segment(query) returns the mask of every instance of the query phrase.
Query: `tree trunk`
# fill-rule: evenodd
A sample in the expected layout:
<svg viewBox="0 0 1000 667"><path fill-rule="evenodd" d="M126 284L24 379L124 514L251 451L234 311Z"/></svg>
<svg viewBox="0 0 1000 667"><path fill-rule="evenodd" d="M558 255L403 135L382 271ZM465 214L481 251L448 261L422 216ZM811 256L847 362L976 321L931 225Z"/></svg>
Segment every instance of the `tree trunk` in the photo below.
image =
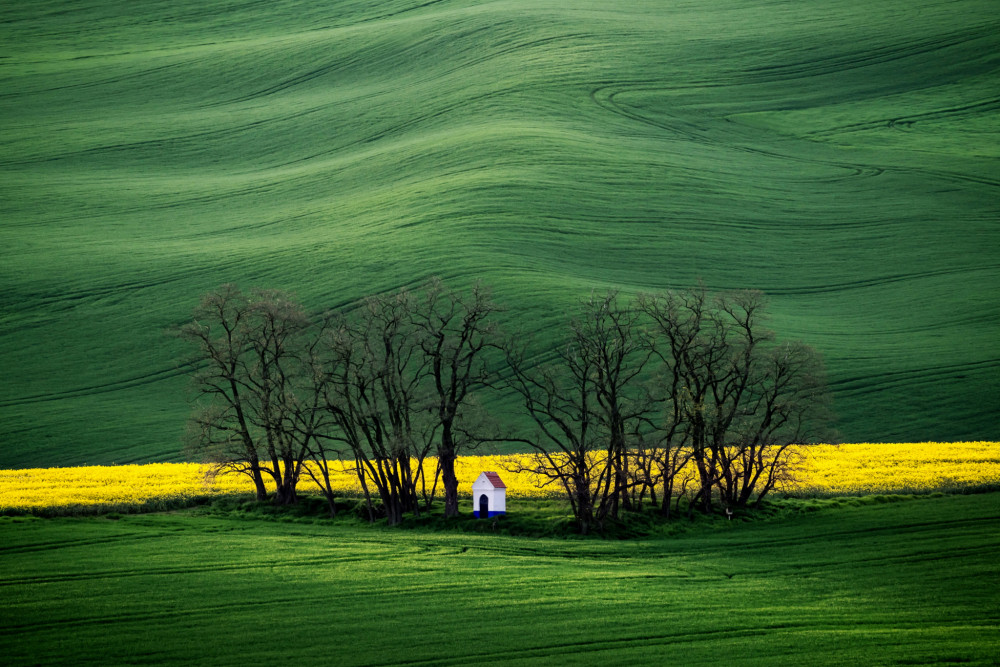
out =
<svg viewBox="0 0 1000 667"><path fill-rule="evenodd" d="M668 483L667 473L664 471L664 483L662 503L660 509L660 514L664 519L669 520L671 517L671 504L673 493L672 477Z"/></svg>
<svg viewBox="0 0 1000 667"><path fill-rule="evenodd" d="M291 505L296 504L298 499L294 483L291 483L286 479L282 484L278 485L274 500L275 505Z"/></svg>
<svg viewBox="0 0 1000 667"><path fill-rule="evenodd" d="M361 464L362 463L355 461L358 466L358 473L360 484L361 484L366 502L369 523L374 523L375 519L375 513L370 491L369 490Z"/></svg>
<svg viewBox="0 0 1000 667"><path fill-rule="evenodd" d="M263 479L258 460L254 459L251 463L251 475L255 485L256 497L257 501L260 502L267 500L267 489Z"/></svg>
<svg viewBox="0 0 1000 667"><path fill-rule="evenodd" d="M455 471L455 456L454 451L447 451L443 450L439 452L439 462L442 473L442 480L444 488L445 504L445 517L457 517L459 513L458 482Z"/></svg>
<svg viewBox="0 0 1000 667"><path fill-rule="evenodd" d="M387 524L390 526L397 526L402 522L403 514L403 510L402 505L398 498L387 498L385 503L387 518Z"/></svg>
<svg viewBox="0 0 1000 667"><path fill-rule="evenodd" d="M456 452L452 432L452 421L445 421L442 425L441 443L438 450L439 464L442 474L442 481L444 489L445 503L445 517L451 517L459 516L458 483L455 471Z"/></svg>

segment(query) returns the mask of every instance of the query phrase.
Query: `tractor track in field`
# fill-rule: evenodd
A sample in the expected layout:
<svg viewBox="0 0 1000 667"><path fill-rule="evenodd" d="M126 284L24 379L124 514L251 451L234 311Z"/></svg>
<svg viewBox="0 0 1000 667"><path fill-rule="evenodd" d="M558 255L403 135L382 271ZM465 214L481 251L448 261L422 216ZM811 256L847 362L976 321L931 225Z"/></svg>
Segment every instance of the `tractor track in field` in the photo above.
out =
<svg viewBox="0 0 1000 667"><path fill-rule="evenodd" d="M749 131L742 125L726 117L715 118L700 117L697 122L685 119L678 115L671 116L669 121L649 117L629 108L615 99L619 94L638 91L649 92L660 92L699 87L695 86L665 87L651 85L653 80L620 84L611 84L593 89L590 94L592 100L600 108L620 116L667 132L694 143L722 150L727 150L760 156L781 161L840 169L850 172L839 178L809 178L808 182L832 183L855 178L875 178L893 172L919 175L941 180L1000 188L1000 180L982 176L928 168L897 165L882 166L846 163L834 160L811 158L789 152L783 152L752 146L749 137L742 137L732 132L730 128L740 128L745 132ZM780 135L785 139L800 139L795 135ZM713 132L719 135L720 139L714 139L709 136Z"/></svg>
<svg viewBox="0 0 1000 667"><path fill-rule="evenodd" d="M868 334L872 336L902 336L941 331L949 329L967 329L968 327L995 326L997 316L991 312L978 315L969 315L965 317L959 317L936 321L924 320L915 325L903 327L892 327L868 328ZM853 336L851 332L826 330L823 335L830 337ZM771 292L765 289L766 294Z"/></svg>
<svg viewBox="0 0 1000 667"><path fill-rule="evenodd" d="M36 585L65 582L148 577L170 576L219 572L267 570L279 566L283 568L330 566L345 563L365 563L370 561L370 557L366 555L335 556L304 558L298 558L277 563L262 562L151 568L131 570L116 570L94 571L81 574L60 574L7 578L0 578L0 587L23 585ZM150 538L163 537L160 535L151 535ZM113 544L113 539L106 542Z"/></svg>
<svg viewBox="0 0 1000 667"><path fill-rule="evenodd" d="M824 629L843 633L845 625L827 625L810 622L775 622L724 630L682 631L674 633L643 634L624 637L549 643L519 648L495 649L476 652L464 652L446 657L420 658L382 662L366 662L367 667L388 667L396 665L467 665L479 662L484 663L548 659L558 664L562 658L600 652L613 652L619 656L622 652L646 647L681 648L685 645L743 639L758 641L773 634L803 635L802 641L808 641ZM868 621L867 626L874 632L882 632L889 635L902 629L921 631L925 624L890 621L879 623ZM995 628L995 620L983 618L972 621L965 619L950 620L948 625L965 628L973 627L987 633ZM570 664L579 664L576 660Z"/></svg>
<svg viewBox="0 0 1000 667"><path fill-rule="evenodd" d="M33 395L4 400L0 400L0 408L7 408L82 397L125 390L152 384L185 375L189 372L183 368L175 368L156 371L108 383L76 388L70 390Z"/></svg>
<svg viewBox="0 0 1000 667"><path fill-rule="evenodd" d="M200 59L193 59L189 61L175 62L143 69L107 78L63 85L59 85L35 90L19 90L15 92L0 92L0 99L10 99L52 92L61 92L69 90L95 88L141 79L153 75L188 66ZM113 55L129 55L128 53Z"/></svg>
<svg viewBox="0 0 1000 667"><path fill-rule="evenodd" d="M554 35L516 42L502 47L488 50L484 53L471 58L459 59L454 63L445 60L444 66L407 84L411 87L417 84L431 84L463 71L485 64L510 54L565 41L571 41L588 37L594 37L594 33L583 32ZM214 102L206 108L253 101L290 90L296 87L342 70L348 70L357 63L336 61L316 66L272 84L243 95ZM473 40L477 35L488 34L496 30L496 25L488 25L469 28L452 36L457 40L466 39ZM384 59L388 60L404 60L395 54ZM462 106L468 100L464 100L455 106Z"/></svg>
<svg viewBox="0 0 1000 667"><path fill-rule="evenodd" d="M726 116L682 116L680 110L651 117L616 99L619 95L638 92L669 94L709 89L731 89L737 92L742 86L784 82L791 79L816 77L926 55L986 39L994 43L1000 24L988 22L972 30L951 33L931 39L798 63L756 67L743 72L730 73L727 78L717 82L691 82L675 84L659 79L598 82L589 97L600 108L630 120L663 130L685 140L719 149L746 153L782 161L841 169L849 172L845 178L873 178L883 175L887 170L927 176L931 178L998 187L1000 180L988 177L918 167L857 164L828 159L814 158L792 152L767 149L753 144L762 130L749 128ZM958 114L975 114L1000 110L1000 97L926 113L861 123L799 134L781 135L785 140L808 141L846 129L901 125ZM833 182L843 179L809 179L815 182Z"/></svg>
<svg viewBox="0 0 1000 667"><path fill-rule="evenodd" d="M0 309L8 308L20 314L26 314L34 310L43 311L47 313L70 311L85 303L134 293L144 290L161 288L166 285L187 280L193 277L207 275L219 269L230 270L244 266L243 260L217 261L213 267L204 267L197 269L188 269L184 274L173 274L164 276L148 277L144 279L85 289L72 289L64 284L58 294L47 291L20 293L16 301L0 302ZM193 234L190 238L196 238L245 229L243 226L219 232L205 232ZM188 320L184 319L171 324L180 325ZM192 299L198 298L193 294Z"/></svg>
<svg viewBox="0 0 1000 667"><path fill-rule="evenodd" d="M994 20L922 40L892 44L878 48L845 53L838 56L798 62L759 66L745 70L754 83L768 83L833 74L839 74L845 71L879 65L915 57L931 55L946 49L986 40L991 48L996 42L996 36L1000 31L1000 23Z"/></svg>
<svg viewBox="0 0 1000 667"><path fill-rule="evenodd" d="M479 662L514 661L535 658L556 658L560 656L643 647L678 645L700 641L716 641L756 636L771 630L796 630L807 631L815 626L804 624L780 624L732 630L708 630L700 632L688 632L640 635L610 639L584 640L572 642L559 642L521 648L464 653L443 658L420 658L409 660L368 663L368 667L389 667L393 665L467 665Z"/></svg>
<svg viewBox="0 0 1000 667"><path fill-rule="evenodd" d="M20 90L14 93L7 93L0 91L0 99L22 96L22 95L106 86L141 78L175 68L188 66L193 62L205 60L203 56L143 69L116 76L70 84L30 90ZM308 32L322 32L342 28L348 28L374 22L380 22L442 3L448 0L427 0L427 1L398 11L384 14L337 26L323 26L312 29ZM124 57L140 54L159 53L159 50L130 50L88 55L80 58ZM217 42L205 42L193 46L215 46ZM24 61L20 64L37 64L32 61ZM193 45L184 45L184 49L191 49ZM259 0L256 4L267 4Z"/></svg>
<svg viewBox="0 0 1000 667"><path fill-rule="evenodd" d="M602 109L628 119L669 132L681 138L703 146L744 153L787 162L841 169L849 172L840 178L808 178L807 182L833 183L849 179L862 178L876 178L892 172L918 175L940 180L991 187L1000 187L1000 180L989 177L930 168L893 165L883 166L847 163L833 160L812 158L790 152L775 151L750 145L750 137L742 137L726 129L739 127L745 132L752 131L727 117L714 118L701 117L698 122L683 119L679 114L672 116L670 122L644 115L614 100L618 94L638 91L659 92L695 88L699 86L665 87L645 87L654 82L643 82L601 86L591 91L590 96L594 103ZM780 135L786 140L812 141L806 137L800 138L794 135ZM709 134L714 131L721 137L729 136L728 140L710 138Z"/></svg>
<svg viewBox="0 0 1000 667"><path fill-rule="evenodd" d="M99 545L116 544L163 537L170 533L145 533L136 532L132 533L121 534L105 538L85 538L26 544L0 547L0 557L14 554L33 553ZM11 579L0 577L0 586L9 585L23 578Z"/></svg>
<svg viewBox="0 0 1000 667"><path fill-rule="evenodd" d="M767 290L768 295L800 295L817 294L884 286L890 284L939 277L972 273L1000 271L1000 264L988 264L980 266L972 266L878 276L871 278L819 285L789 287L787 288L772 287Z"/></svg>
<svg viewBox="0 0 1000 667"><path fill-rule="evenodd" d="M828 383L831 390L840 395L861 395L876 393L889 386L911 386L915 384L936 383L944 379L961 378L974 373L985 373L1000 369L1000 358L964 363L960 363L901 371L894 371L832 380Z"/></svg>
<svg viewBox="0 0 1000 667"><path fill-rule="evenodd" d="M727 118L699 117L697 121L684 119L678 115L669 116L669 121L649 117L629 108L615 99L619 94L639 92L667 92L700 87L696 85L676 87L653 85L656 81L642 81L601 86L591 91L590 96L596 105L609 112L646 125L664 130L690 142L722 150L739 152L777 160L839 169L849 172L841 178L808 179L809 182L836 182L841 180L857 178L875 178L885 173L885 168L872 165L861 165L814 158L766 149L737 141L738 137L731 129L740 126ZM725 87L724 84L710 84L711 87ZM715 133L719 138L714 138L708 135Z"/></svg>
<svg viewBox="0 0 1000 667"><path fill-rule="evenodd" d="M195 144L200 140L234 137L252 130L261 128L271 124L291 122L320 112L328 108L331 104L322 104L289 114L270 117L212 130L205 130L157 138L97 146L56 154L21 158L13 160L0 161L0 167L19 167L56 162L72 159L85 158L114 153L125 153L148 148L161 150L181 147L188 143Z"/></svg>
<svg viewBox="0 0 1000 667"><path fill-rule="evenodd" d="M496 89L484 93L463 97L454 102L424 113L410 115L405 121L396 123L379 131L347 143L331 147L290 160L274 164L270 168L282 168L341 153L355 147L369 145L393 137L399 136L410 130L442 118L456 111L493 99L502 99L512 94L520 92L524 88L520 84ZM451 69L436 73L433 79L428 78L425 82L430 82L491 61L508 54L549 44L554 42L577 39L590 36L590 33L574 33L547 37L518 43L456 65ZM295 84L306 82L335 69L332 65L293 78L296 83L288 85L277 84L269 89L265 89L231 101L250 101L262 95L267 95L284 90ZM364 98L360 96L353 101L359 101Z"/></svg>
<svg viewBox="0 0 1000 667"><path fill-rule="evenodd" d="M99 625L121 625L154 621L166 621L182 618L189 618L193 615L203 614L216 619L218 614L246 608L246 602L208 604L194 609L177 610L171 611L167 610L143 612L132 610L118 614L96 615L85 617L43 621L35 623L17 623L0 628L0 636L15 636L26 631L50 631ZM284 607L299 605L309 600L308 596L300 595L293 597L258 600L253 603L262 608L275 606Z"/></svg>
<svg viewBox="0 0 1000 667"><path fill-rule="evenodd" d="M846 132L863 131L878 129L886 127L895 129L908 130L915 124L927 121L971 117L984 113L1000 111L1000 98L992 98L964 105L905 115L847 124L813 131L804 132L801 136L809 138L822 138Z"/></svg>

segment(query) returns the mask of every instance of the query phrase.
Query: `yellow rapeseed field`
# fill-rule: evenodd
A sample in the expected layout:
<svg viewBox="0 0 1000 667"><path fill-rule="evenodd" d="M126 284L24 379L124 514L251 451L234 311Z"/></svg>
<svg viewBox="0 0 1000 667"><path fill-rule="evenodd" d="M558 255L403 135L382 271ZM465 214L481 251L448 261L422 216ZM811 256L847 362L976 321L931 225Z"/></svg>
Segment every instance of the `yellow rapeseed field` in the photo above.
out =
<svg viewBox="0 0 1000 667"><path fill-rule="evenodd" d="M787 490L808 493L856 495L861 494L924 491L1000 484L1000 442L943 443L919 443L819 445L799 448L804 457L796 483ZM126 509L163 502L177 502L199 496L244 493L253 491L248 479L237 474L208 478L208 466L191 463L157 463L159 464L10 470L0 470L0 512L64 509ZM473 480L484 470L500 471L511 497L550 497L561 493L557 487L541 488L534 474L506 472L512 462L521 456L461 456L456 465L462 495L469 497ZM356 477L349 465L337 463L334 485L341 493L354 495L362 493ZM424 463L428 478L432 481L437 460L430 459ZM305 477L299 488L306 492L315 491L316 486Z"/></svg>
<svg viewBox="0 0 1000 667"><path fill-rule="evenodd" d="M1000 442L965 442L953 443L925 442L921 443L815 445L804 449L805 458L794 491L850 495L885 493L908 491L932 491L1000 484Z"/></svg>

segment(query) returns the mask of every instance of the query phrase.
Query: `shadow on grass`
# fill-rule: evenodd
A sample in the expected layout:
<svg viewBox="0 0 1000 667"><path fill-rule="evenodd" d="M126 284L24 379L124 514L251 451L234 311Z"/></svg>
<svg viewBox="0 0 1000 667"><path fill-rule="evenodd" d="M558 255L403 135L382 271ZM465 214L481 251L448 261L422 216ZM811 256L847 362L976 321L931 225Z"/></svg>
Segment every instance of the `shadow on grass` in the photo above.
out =
<svg viewBox="0 0 1000 667"><path fill-rule="evenodd" d="M303 494L296 505L278 506L269 501L259 501L251 494L218 496L209 495L150 501L139 504L79 505L25 510L5 509L0 515L9 518L45 518L69 516L104 516L111 520L127 514L179 511L250 521L371 526L376 529L491 534L510 536L582 539L567 501L553 499L516 499L506 515L482 519L475 518L470 507L460 507L460 516L445 518L443 503L438 501L417 516L407 514L398 527L389 527L377 504L375 508L376 520L369 523L369 510L363 498L343 497L336 501L337 517L331 518L326 500L322 496ZM729 530L744 524L775 521L811 513L948 496L1000 491L995 484L941 491L845 496L814 494L806 496L788 495L770 497L755 508L737 508L731 517L718 508L714 513L688 512L683 503L669 520L653 508L624 512L617 519L609 519L587 537L599 539L626 539L674 536L694 530L702 531Z"/></svg>

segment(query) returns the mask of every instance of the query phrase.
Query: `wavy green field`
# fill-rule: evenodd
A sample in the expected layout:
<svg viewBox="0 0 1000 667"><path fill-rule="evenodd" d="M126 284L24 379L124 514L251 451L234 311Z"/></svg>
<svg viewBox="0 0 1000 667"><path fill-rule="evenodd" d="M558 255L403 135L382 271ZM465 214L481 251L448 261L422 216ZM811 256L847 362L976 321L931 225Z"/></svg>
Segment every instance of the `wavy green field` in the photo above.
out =
<svg viewBox="0 0 1000 667"><path fill-rule="evenodd" d="M577 299L610 285L631 292L690 286L700 278L711 288L763 288L772 298L773 328L818 347L826 358L845 441L995 439L1000 390L1000 18L990 0L795 0L639 0L627 3L558 0L190 1L123 3L110 0L39 1L0 4L0 467L177 460L188 407L177 344L162 333L185 318L202 293L223 282L288 289L317 309L439 275L457 286L479 279L493 286L510 327L535 331L544 346Z"/></svg>

